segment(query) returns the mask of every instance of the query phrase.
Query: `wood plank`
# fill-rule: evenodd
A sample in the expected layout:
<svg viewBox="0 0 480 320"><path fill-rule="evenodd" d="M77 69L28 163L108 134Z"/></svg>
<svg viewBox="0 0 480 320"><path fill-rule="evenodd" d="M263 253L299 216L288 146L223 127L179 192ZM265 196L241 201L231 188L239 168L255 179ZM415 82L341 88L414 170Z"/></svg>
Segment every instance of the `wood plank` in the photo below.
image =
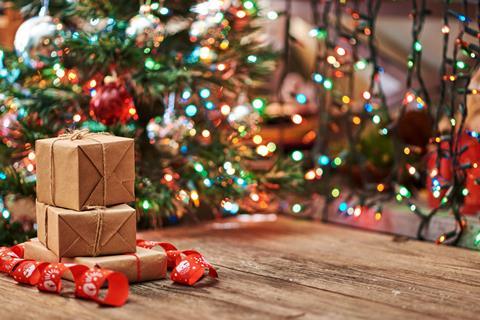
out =
<svg viewBox="0 0 480 320"><path fill-rule="evenodd" d="M480 296L480 256L476 252L412 241L394 242L390 236L349 229L333 225L280 218L276 221L256 223L231 219L190 228L180 228L146 232L140 236L153 240L171 241L182 249L197 248L219 269L220 281L202 281L193 288L176 285L167 280L139 284L131 286L131 297L127 305L119 309L98 307L94 303L39 293L33 289L17 285L6 276L0 276L0 319L15 319L20 314L22 319L66 318L87 319L117 319L121 318L152 319L161 317L168 319L194 318L205 319L277 319L281 318L318 319L396 319L403 317L410 319L477 319L480 311L476 298Z"/></svg>

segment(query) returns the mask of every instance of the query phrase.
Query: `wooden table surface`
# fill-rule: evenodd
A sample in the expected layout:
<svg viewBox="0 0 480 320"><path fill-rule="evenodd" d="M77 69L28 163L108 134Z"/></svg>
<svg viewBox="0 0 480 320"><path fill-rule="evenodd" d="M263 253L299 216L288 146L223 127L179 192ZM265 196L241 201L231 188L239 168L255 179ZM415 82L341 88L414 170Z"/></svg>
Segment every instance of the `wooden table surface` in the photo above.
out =
<svg viewBox="0 0 480 320"><path fill-rule="evenodd" d="M132 285L128 303L122 308L106 308L87 301L40 293L35 289L18 285L6 276L0 274L0 319L183 319L437 319L480 319L480 255L476 252L414 241L395 241L392 236L361 231L333 225L279 218L274 221L258 222L231 220L210 223L192 228L180 228L142 233L145 239L169 241L183 249L196 247L218 268L220 279L216 281L202 280L193 288L174 284L169 280Z"/></svg>

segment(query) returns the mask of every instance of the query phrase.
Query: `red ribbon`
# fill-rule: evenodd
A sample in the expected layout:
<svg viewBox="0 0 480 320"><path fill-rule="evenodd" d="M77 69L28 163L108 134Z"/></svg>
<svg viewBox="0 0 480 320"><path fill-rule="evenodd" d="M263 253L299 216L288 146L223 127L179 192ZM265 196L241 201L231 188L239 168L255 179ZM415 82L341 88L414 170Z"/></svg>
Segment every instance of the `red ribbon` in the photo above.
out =
<svg viewBox="0 0 480 320"><path fill-rule="evenodd" d="M171 280L175 282L192 286L204 276L207 269L208 271L208 275L214 278L218 278L218 274L214 267L206 260L202 254L194 250L179 250L173 245L169 243L143 240L137 240L137 246L149 249L152 249L156 247L160 247L166 252L168 267L172 271L171 276Z"/></svg>
<svg viewBox="0 0 480 320"><path fill-rule="evenodd" d="M127 301L129 292L129 285L127 277L124 274L105 269L94 268L90 269L86 266L73 264L53 263L41 262L23 259L23 246L16 246L11 248L0 247L0 272L7 273L16 281L20 283L36 286L40 291L54 293L60 293L62 289L62 275L68 271L72 273L75 284L75 296L81 298L95 301L100 304L119 307L123 305ZM108 283L105 296L100 296L101 288L107 281Z"/></svg>

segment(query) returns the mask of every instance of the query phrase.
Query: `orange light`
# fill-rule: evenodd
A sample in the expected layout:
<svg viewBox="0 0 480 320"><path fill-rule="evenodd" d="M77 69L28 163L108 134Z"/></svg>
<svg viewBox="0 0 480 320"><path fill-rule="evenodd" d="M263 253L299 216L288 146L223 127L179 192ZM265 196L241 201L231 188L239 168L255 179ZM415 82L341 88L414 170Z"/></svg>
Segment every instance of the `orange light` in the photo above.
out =
<svg viewBox="0 0 480 320"><path fill-rule="evenodd" d="M306 172L304 178L307 180L314 180L316 176L315 172L312 170L308 170L310 171Z"/></svg>
<svg viewBox="0 0 480 320"><path fill-rule="evenodd" d="M361 122L361 118L357 116L355 116L352 118L352 122L356 125L359 125Z"/></svg>
<svg viewBox="0 0 480 320"><path fill-rule="evenodd" d="M375 216L375 220L377 221L381 220L382 216L383 215L379 212L376 212L374 218Z"/></svg>
<svg viewBox="0 0 480 320"><path fill-rule="evenodd" d="M381 183L377 185L377 191L379 192L383 192L385 188L384 184L381 184Z"/></svg>

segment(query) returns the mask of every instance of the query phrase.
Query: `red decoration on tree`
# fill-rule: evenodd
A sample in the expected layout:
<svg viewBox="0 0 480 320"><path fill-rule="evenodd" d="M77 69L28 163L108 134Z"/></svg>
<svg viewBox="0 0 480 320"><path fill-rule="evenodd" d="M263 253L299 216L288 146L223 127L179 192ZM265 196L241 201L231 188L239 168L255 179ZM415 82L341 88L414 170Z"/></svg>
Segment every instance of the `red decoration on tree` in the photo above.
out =
<svg viewBox="0 0 480 320"><path fill-rule="evenodd" d="M469 191L465 197L464 204L460 211L464 214L475 214L480 211L480 186L475 182L480 176L480 170L478 160L480 157L480 143L474 138L464 133L459 139L459 148L468 147L468 149L460 156L459 163L464 164L471 163L472 167L466 170L465 188ZM452 180L451 160L447 158L442 158L440 162L440 168L437 167L437 155L436 151L429 156L428 162L427 181L428 199L430 207L435 207L439 205L441 200L446 193L446 189L441 190L438 197L434 197L432 190L433 180L437 179L441 186ZM441 149L448 153L449 146L449 142L441 142Z"/></svg>
<svg viewBox="0 0 480 320"><path fill-rule="evenodd" d="M130 117L136 113L133 99L127 91L124 85L118 82L111 82L103 85L97 86L96 93L92 98L90 102L90 115L96 120L101 122L106 125L112 125L118 123L124 124Z"/></svg>

